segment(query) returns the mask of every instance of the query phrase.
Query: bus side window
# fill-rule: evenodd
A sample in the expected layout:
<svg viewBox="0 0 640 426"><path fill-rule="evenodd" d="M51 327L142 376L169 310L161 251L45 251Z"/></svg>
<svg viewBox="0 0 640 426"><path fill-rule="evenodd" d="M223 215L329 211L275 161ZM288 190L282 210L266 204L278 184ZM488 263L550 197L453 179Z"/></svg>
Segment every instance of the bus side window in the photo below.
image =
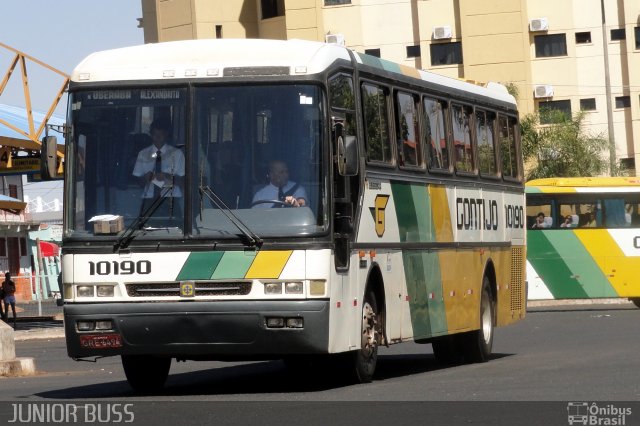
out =
<svg viewBox="0 0 640 426"><path fill-rule="evenodd" d="M425 97L423 99L423 109L425 129L423 133L427 148L429 169L449 170L449 153L447 141L447 132L445 119L447 108L446 102Z"/></svg>
<svg viewBox="0 0 640 426"><path fill-rule="evenodd" d="M392 150L390 142L389 134L387 90L381 87L365 82L362 86L362 98L366 148L368 161L379 162L390 164L392 163Z"/></svg>
<svg viewBox="0 0 640 426"><path fill-rule="evenodd" d="M422 166L422 151L420 143L418 124L417 104L417 100L413 95L402 92L396 92L396 137L398 145L397 150L398 162L401 167L418 167Z"/></svg>
<svg viewBox="0 0 640 426"><path fill-rule="evenodd" d="M502 115L498 116L499 137L500 149L502 161L502 176L513 179L519 178L519 166L517 152L517 142L516 138L517 130L517 120L513 117L509 117Z"/></svg>

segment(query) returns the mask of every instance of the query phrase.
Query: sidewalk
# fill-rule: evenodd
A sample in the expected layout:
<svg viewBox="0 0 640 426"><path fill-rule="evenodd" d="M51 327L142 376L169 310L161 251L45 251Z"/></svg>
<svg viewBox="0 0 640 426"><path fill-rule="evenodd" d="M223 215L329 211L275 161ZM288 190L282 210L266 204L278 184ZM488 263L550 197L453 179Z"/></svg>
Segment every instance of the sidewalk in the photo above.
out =
<svg viewBox="0 0 640 426"><path fill-rule="evenodd" d="M37 319L22 319L18 318L16 330L14 331L15 341L23 341L37 339L45 339L64 338L65 334L62 320L50 319L45 319L41 318ZM8 323L11 327L13 324L11 318Z"/></svg>

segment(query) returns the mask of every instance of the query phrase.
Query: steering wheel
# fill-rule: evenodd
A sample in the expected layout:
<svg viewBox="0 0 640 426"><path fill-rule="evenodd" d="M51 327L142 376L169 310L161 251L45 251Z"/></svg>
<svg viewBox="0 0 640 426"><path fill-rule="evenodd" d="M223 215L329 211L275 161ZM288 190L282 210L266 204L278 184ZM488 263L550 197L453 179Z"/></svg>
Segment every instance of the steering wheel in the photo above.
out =
<svg viewBox="0 0 640 426"><path fill-rule="evenodd" d="M252 201L251 207L255 206L259 204L273 204L278 205L284 207L293 207L293 205L284 202L279 200L270 200L264 199L266 200L257 200L253 202Z"/></svg>

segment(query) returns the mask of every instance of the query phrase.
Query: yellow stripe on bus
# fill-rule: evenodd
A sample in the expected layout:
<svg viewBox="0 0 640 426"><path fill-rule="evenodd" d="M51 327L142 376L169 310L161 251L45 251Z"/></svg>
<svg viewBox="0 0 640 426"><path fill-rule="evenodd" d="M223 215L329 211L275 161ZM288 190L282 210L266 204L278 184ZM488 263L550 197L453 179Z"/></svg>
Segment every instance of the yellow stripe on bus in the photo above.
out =
<svg viewBox="0 0 640 426"><path fill-rule="evenodd" d="M435 229L436 242L453 242L453 232L449 207L446 189L444 186L429 185L429 193L431 201L433 222Z"/></svg>
<svg viewBox="0 0 640 426"><path fill-rule="evenodd" d="M257 255L246 274L244 278L251 279L256 279L261 278L274 279L279 277L293 251L289 250L287 251L260 251Z"/></svg>
<svg viewBox="0 0 640 426"><path fill-rule="evenodd" d="M637 260L627 257L606 229L575 229L575 234L603 273L619 296L623 297L637 294L637 285L633 283L637 280Z"/></svg>

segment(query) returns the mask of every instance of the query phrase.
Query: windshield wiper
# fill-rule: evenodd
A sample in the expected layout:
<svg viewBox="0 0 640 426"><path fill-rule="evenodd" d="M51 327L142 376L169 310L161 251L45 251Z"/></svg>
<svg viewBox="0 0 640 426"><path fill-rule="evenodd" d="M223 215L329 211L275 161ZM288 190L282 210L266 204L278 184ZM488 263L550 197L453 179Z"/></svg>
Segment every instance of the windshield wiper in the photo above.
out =
<svg viewBox="0 0 640 426"><path fill-rule="evenodd" d="M260 248L264 241L256 234L237 216L231 210L209 186L201 185L199 189L201 196L205 194L215 206L217 206L230 221L233 225L237 227L247 240L247 245L250 247L255 247Z"/></svg>
<svg viewBox="0 0 640 426"><path fill-rule="evenodd" d="M123 233L114 244L113 249L114 252L120 249L126 248L135 237L137 231L143 228L143 227L149 219L161 205L167 197L165 196L174 188L170 187L165 187L154 201L127 227Z"/></svg>

